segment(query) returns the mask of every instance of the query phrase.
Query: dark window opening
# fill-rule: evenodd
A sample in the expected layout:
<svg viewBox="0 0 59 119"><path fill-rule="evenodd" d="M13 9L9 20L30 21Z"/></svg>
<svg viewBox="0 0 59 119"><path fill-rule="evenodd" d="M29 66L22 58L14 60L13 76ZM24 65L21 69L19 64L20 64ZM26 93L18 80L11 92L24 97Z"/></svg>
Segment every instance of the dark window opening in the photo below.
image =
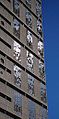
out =
<svg viewBox="0 0 59 119"><path fill-rule="evenodd" d="M1 21L1 23L4 27L4 21Z"/></svg>
<svg viewBox="0 0 59 119"><path fill-rule="evenodd" d="M3 74L3 71L0 70L0 74Z"/></svg>
<svg viewBox="0 0 59 119"><path fill-rule="evenodd" d="M42 31L39 32L41 36L42 38Z"/></svg>
<svg viewBox="0 0 59 119"><path fill-rule="evenodd" d="M6 0L9 2L10 2L10 0Z"/></svg>
<svg viewBox="0 0 59 119"><path fill-rule="evenodd" d="M4 63L4 59L2 58L0 58L1 63L5 64Z"/></svg>

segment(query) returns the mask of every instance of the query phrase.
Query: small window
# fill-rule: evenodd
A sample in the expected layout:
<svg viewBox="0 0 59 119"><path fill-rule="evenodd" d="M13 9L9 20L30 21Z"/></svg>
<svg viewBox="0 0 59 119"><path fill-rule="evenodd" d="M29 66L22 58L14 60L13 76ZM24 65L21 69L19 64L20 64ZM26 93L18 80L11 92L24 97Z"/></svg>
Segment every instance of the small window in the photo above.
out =
<svg viewBox="0 0 59 119"><path fill-rule="evenodd" d="M39 32L39 33L41 36L42 38L42 31Z"/></svg>
<svg viewBox="0 0 59 119"><path fill-rule="evenodd" d="M21 87L21 68L16 65L14 65L14 82L17 86Z"/></svg>
<svg viewBox="0 0 59 119"><path fill-rule="evenodd" d="M3 74L3 70L0 66L0 74Z"/></svg>
<svg viewBox="0 0 59 119"><path fill-rule="evenodd" d="M39 19L40 17L40 16L42 13L41 9L41 5L37 0L36 2L36 14L38 17Z"/></svg>
<svg viewBox="0 0 59 119"><path fill-rule="evenodd" d="M44 57L44 47L42 42L38 39L38 55L42 57L43 59Z"/></svg>
<svg viewBox="0 0 59 119"><path fill-rule="evenodd" d="M34 95L35 95L34 90L34 77L32 77L32 76L28 74L28 90L29 94Z"/></svg>
<svg viewBox="0 0 59 119"><path fill-rule="evenodd" d="M4 27L4 21L1 21L1 23Z"/></svg>
<svg viewBox="0 0 59 119"><path fill-rule="evenodd" d="M15 17L13 20L13 31L14 35L16 35L19 39L20 37L20 23Z"/></svg>
<svg viewBox="0 0 59 119"><path fill-rule="evenodd" d="M27 6L31 8L31 0L25 0Z"/></svg>
<svg viewBox="0 0 59 119"><path fill-rule="evenodd" d="M19 0L13 0L13 12L19 16L20 14L20 4Z"/></svg>
<svg viewBox="0 0 59 119"><path fill-rule="evenodd" d="M26 10L26 24L30 27L32 28L32 17L30 11Z"/></svg>
<svg viewBox="0 0 59 119"><path fill-rule="evenodd" d="M40 86L40 90L41 100L46 103L47 101L47 97L46 90L46 86L45 85L41 83Z"/></svg>
<svg viewBox="0 0 59 119"><path fill-rule="evenodd" d="M44 65L39 59L39 77L43 79L45 79L45 70Z"/></svg>
<svg viewBox="0 0 59 119"><path fill-rule="evenodd" d="M13 45L13 49L14 53L13 54L14 58L20 62L21 62L21 45L15 41L14 41Z"/></svg>
<svg viewBox="0 0 59 119"><path fill-rule="evenodd" d="M26 54L27 60L26 61L28 70L32 71L33 73L33 54L31 54L28 50Z"/></svg>
<svg viewBox="0 0 59 119"><path fill-rule="evenodd" d="M42 33L42 25L38 19L37 22L37 29L38 35L41 31Z"/></svg>
<svg viewBox="0 0 59 119"><path fill-rule="evenodd" d="M26 33L27 39L26 37L27 41L27 45L31 48L33 49L33 41L32 34L28 29Z"/></svg>
<svg viewBox="0 0 59 119"><path fill-rule="evenodd" d="M2 58L0 58L1 63L5 64L4 63L4 59Z"/></svg>
<svg viewBox="0 0 59 119"><path fill-rule="evenodd" d="M14 111L15 111L20 115L22 115L22 95L20 93L16 92L15 91L14 98Z"/></svg>
<svg viewBox="0 0 59 119"><path fill-rule="evenodd" d="M36 113L35 102L34 102L31 100L29 100L29 105L28 103L29 108L28 106L29 112L29 119L36 119Z"/></svg>
<svg viewBox="0 0 59 119"><path fill-rule="evenodd" d="M41 112L40 110L41 116L41 118L44 119L48 119L48 113L47 109L46 109L43 107L40 108Z"/></svg>

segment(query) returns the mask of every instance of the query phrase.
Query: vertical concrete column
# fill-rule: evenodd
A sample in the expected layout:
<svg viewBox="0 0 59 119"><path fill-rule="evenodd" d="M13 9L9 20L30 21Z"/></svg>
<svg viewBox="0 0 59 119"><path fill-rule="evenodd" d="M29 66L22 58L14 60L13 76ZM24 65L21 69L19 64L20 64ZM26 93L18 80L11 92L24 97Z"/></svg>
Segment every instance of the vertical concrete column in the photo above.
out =
<svg viewBox="0 0 59 119"><path fill-rule="evenodd" d="M37 36L32 35L33 39L33 50L37 55L37 47L38 41L36 37Z"/></svg>
<svg viewBox="0 0 59 119"><path fill-rule="evenodd" d="M39 82L36 78L34 84L35 96L39 101L40 99L40 80Z"/></svg>
<svg viewBox="0 0 59 119"><path fill-rule="evenodd" d="M0 119L6 119L6 115L4 113L0 112Z"/></svg>
<svg viewBox="0 0 59 119"><path fill-rule="evenodd" d="M20 29L20 41L25 44L26 44L26 29L23 24L22 26L21 24Z"/></svg>
<svg viewBox="0 0 59 119"><path fill-rule="evenodd" d="M31 2L31 9L35 14L36 12L36 8L35 10L36 6L36 0L31 0L32 4Z"/></svg>
<svg viewBox="0 0 59 119"><path fill-rule="evenodd" d="M20 3L20 17L23 22L25 22L25 6L24 8L23 4Z"/></svg>
<svg viewBox="0 0 59 119"><path fill-rule="evenodd" d="M12 113L14 113L14 103L13 98L14 94L14 90L8 86L7 87L7 88L9 95L11 98L11 102L6 103L9 104L7 106L7 110Z"/></svg>
<svg viewBox="0 0 59 119"><path fill-rule="evenodd" d="M34 73L37 77L39 75L38 68L38 63L39 65L38 60L35 56L34 58Z"/></svg>
<svg viewBox="0 0 59 119"><path fill-rule="evenodd" d="M26 52L25 48L21 47L21 63L25 68L26 66Z"/></svg>
<svg viewBox="0 0 59 119"><path fill-rule="evenodd" d="M9 9L11 9L11 2L9 2L6 0L3 1L4 3L8 8Z"/></svg>
<svg viewBox="0 0 59 119"><path fill-rule="evenodd" d="M37 103L36 106L36 119L41 119L41 115L40 112L41 114L40 107Z"/></svg>
<svg viewBox="0 0 59 119"><path fill-rule="evenodd" d="M0 91L5 94L6 92L6 85L4 83L0 82Z"/></svg>
<svg viewBox="0 0 59 119"><path fill-rule="evenodd" d="M15 80L14 77L14 63L12 63L12 65L11 76L11 77L10 81L13 85Z"/></svg>
<svg viewBox="0 0 59 119"><path fill-rule="evenodd" d="M22 119L28 119L28 100L24 95L22 101L23 101L22 108Z"/></svg>
<svg viewBox="0 0 59 119"><path fill-rule="evenodd" d="M26 93L28 88L27 81L27 76L25 71L22 71L21 79L22 81L22 87L21 85L22 91L23 89Z"/></svg>
<svg viewBox="0 0 59 119"><path fill-rule="evenodd" d="M22 25L21 24L20 31L20 41L24 44L26 44L26 28ZM25 68L26 64L26 51L24 47L21 47L21 63Z"/></svg>
<svg viewBox="0 0 59 119"><path fill-rule="evenodd" d="M11 47L10 54L11 57L13 57L13 45L14 41L11 37L7 35L7 40ZM12 29L12 25L11 28ZM10 31L12 32L12 30Z"/></svg>
<svg viewBox="0 0 59 119"><path fill-rule="evenodd" d="M37 33L37 20L35 16L33 14L32 17L32 27L34 32Z"/></svg>

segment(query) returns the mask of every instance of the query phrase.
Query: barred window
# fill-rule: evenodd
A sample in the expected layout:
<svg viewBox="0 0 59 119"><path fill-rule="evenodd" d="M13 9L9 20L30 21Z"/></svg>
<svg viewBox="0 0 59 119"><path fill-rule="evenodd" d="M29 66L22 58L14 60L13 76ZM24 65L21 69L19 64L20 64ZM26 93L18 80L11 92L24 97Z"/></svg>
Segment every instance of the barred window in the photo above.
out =
<svg viewBox="0 0 59 119"><path fill-rule="evenodd" d="M0 54L0 61L3 65L5 61L4 57L5 58L4 56Z"/></svg>
<svg viewBox="0 0 59 119"><path fill-rule="evenodd" d="M34 77L32 77L32 76L28 74L28 90L29 94L34 95L35 94L34 89Z"/></svg>
<svg viewBox="0 0 59 119"><path fill-rule="evenodd" d="M13 0L13 12L19 16L20 14L20 4L19 0Z"/></svg>
<svg viewBox="0 0 59 119"><path fill-rule="evenodd" d="M35 102L34 102L31 100L29 100L29 119L36 119L36 113Z"/></svg>
<svg viewBox="0 0 59 119"><path fill-rule="evenodd" d="M20 62L21 62L21 45L15 41L14 40L13 47L13 52L14 50L13 54L14 58Z"/></svg>
<svg viewBox="0 0 59 119"><path fill-rule="evenodd" d="M15 17L13 20L13 31L14 35L18 37L19 39L20 37L20 23Z"/></svg>
<svg viewBox="0 0 59 119"><path fill-rule="evenodd" d="M25 2L27 5L27 6L31 8L31 0L25 0Z"/></svg>
<svg viewBox="0 0 59 119"><path fill-rule="evenodd" d="M30 12L30 10L29 12L26 8L26 14L25 12L26 18L26 24L30 27L32 28L32 16Z"/></svg>
<svg viewBox="0 0 59 119"><path fill-rule="evenodd" d="M37 20L37 31L39 36L40 32L42 32L42 22L41 24L39 20Z"/></svg>
<svg viewBox="0 0 59 119"><path fill-rule="evenodd" d="M46 90L46 86L45 85L41 83L40 86L40 92L41 100L46 103L47 101L47 97Z"/></svg>
<svg viewBox="0 0 59 119"><path fill-rule="evenodd" d="M14 65L14 82L17 86L21 87L21 68L16 65Z"/></svg>
<svg viewBox="0 0 59 119"><path fill-rule="evenodd" d="M26 35L27 37L26 38L27 44L29 47L33 49L33 42L32 33L28 30L27 29Z"/></svg>
<svg viewBox="0 0 59 119"><path fill-rule="evenodd" d="M38 39L38 55L42 57L43 59L44 57L44 47L42 42Z"/></svg>
<svg viewBox="0 0 59 119"><path fill-rule="evenodd" d="M33 56L34 58L33 54L31 54L28 50L26 53L27 60L26 61L28 70L29 70L33 72Z"/></svg>
<svg viewBox="0 0 59 119"><path fill-rule="evenodd" d="M48 113L47 109L46 109L43 107L41 107L41 113L40 111L41 115L41 119L48 119Z"/></svg>
<svg viewBox="0 0 59 119"><path fill-rule="evenodd" d="M22 95L19 93L15 91L14 96L14 111L15 111L21 115L22 115Z"/></svg>
<svg viewBox="0 0 59 119"><path fill-rule="evenodd" d="M4 72L5 71L1 68L3 67L0 67L0 74L3 74Z"/></svg>
<svg viewBox="0 0 59 119"><path fill-rule="evenodd" d="M38 17L39 19L40 17L40 16L42 13L41 9L41 5L37 0L36 2L36 14Z"/></svg>
<svg viewBox="0 0 59 119"><path fill-rule="evenodd" d="M45 70L44 65L39 59L39 77L43 79L45 79Z"/></svg>

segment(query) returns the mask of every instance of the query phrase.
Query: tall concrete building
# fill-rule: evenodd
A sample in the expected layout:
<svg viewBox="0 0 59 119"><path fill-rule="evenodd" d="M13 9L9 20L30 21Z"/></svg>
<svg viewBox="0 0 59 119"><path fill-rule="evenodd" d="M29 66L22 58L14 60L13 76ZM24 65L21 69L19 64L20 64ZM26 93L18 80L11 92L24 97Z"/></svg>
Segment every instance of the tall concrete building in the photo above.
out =
<svg viewBox="0 0 59 119"><path fill-rule="evenodd" d="M42 5L42 1L40 0L0 0L0 119L47 119L47 115L48 109L47 102L46 83L45 71L44 60L44 45L42 27L42 9L41 11Z"/></svg>

